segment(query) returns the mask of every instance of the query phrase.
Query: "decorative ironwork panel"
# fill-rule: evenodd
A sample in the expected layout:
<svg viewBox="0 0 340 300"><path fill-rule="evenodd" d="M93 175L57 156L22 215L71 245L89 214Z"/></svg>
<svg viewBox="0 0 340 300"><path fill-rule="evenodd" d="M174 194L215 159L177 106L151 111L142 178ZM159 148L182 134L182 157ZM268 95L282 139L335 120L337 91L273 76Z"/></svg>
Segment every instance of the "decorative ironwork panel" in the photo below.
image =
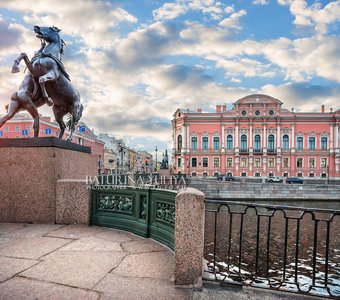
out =
<svg viewBox="0 0 340 300"><path fill-rule="evenodd" d="M103 210L132 215L133 213L133 196L122 195L106 194L100 194L99 197L98 206L98 210Z"/></svg>
<svg viewBox="0 0 340 300"><path fill-rule="evenodd" d="M156 202L156 220L164 222L172 226L174 225L175 221L175 205L167 203L161 202Z"/></svg>
<svg viewBox="0 0 340 300"><path fill-rule="evenodd" d="M140 200L141 198L140 203L140 218L142 219L146 219L147 202L147 197L145 195L141 195Z"/></svg>

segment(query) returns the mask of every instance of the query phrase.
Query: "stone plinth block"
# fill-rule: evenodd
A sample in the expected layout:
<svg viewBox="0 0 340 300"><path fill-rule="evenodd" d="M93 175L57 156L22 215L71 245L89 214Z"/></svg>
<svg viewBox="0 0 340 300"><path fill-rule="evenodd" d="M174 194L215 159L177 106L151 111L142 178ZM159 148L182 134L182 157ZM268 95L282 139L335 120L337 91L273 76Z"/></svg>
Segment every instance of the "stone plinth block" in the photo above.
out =
<svg viewBox="0 0 340 300"><path fill-rule="evenodd" d="M61 179L57 181L56 188L56 224L89 224L90 210L90 198L91 192L88 188L86 184L86 180Z"/></svg>
<svg viewBox="0 0 340 300"><path fill-rule="evenodd" d="M52 137L50 138L16 139L0 139L0 222L22 222L45 223L55 223L56 219L56 190L57 180L64 179L85 179L86 175L95 176L97 173L97 157L90 154L90 148L64 141Z"/></svg>
<svg viewBox="0 0 340 300"><path fill-rule="evenodd" d="M202 268L204 244L204 232L205 212L204 195L202 192L192 188L189 188L180 190L176 197L175 239L175 262L174 277L175 285L185 287L195 287L200 288L202 285Z"/></svg>

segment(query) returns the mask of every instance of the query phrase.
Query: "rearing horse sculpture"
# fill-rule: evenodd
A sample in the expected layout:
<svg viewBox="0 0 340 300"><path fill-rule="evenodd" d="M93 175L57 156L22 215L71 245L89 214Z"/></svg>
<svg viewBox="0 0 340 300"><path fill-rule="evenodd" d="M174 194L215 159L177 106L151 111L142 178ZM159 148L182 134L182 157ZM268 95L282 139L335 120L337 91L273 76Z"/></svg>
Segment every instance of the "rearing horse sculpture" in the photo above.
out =
<svg viewBox="0 0 340 300"><path fill-rule="evenodd" d="M29 72L25 77L18 91L12 95L10 104L7 107L7 114L0 119L0 127L20 110L27 110L32 116L34 121L33 125L34 133L34 137L38 137L39 131L39 116L37 107L47 104L52 107L55 118L59 125L60 129L60 133L59 138L62 138L66 127L63 119L66 114L70 115L67 125L70 131L69 141L71 142L75 128L82 115L83 107L80 101L80 96L71 83L69 77L64 68L61 58L64 43L59 34L60 30L55 27L44 27L34 26L34 30L36 37L42 40L42 46L35 54L31 61L27 57L26 53L22 53L14 62L12 73L19 72L19 64L23 58Z"/></svg>

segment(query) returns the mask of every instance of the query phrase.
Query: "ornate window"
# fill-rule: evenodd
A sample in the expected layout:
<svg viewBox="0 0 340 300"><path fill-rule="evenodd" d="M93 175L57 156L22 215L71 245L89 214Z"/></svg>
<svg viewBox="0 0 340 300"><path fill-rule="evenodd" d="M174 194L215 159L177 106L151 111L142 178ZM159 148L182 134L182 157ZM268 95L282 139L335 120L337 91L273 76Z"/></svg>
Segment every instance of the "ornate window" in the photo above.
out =
<svg viewBox="0 0 340 300"><path fill-rule="evenodd" d="M191 140L191 146L192 150L197 150L197 137L192 137Z"/></svg>
<svg viewBox="0 0 340 300"><path fill-rule="evenodd" d="M315 168L315 158L309 158L309 168Z"/></svg>
<svg viewBox="0 0 340 300"><path fill-rule="evenodd" d="M315 150L315 137L309 137L309 150Z"/></svg>
<svg viewBox="0 0 340 300"><path fill-rule="evenodd" d="M215 156L214 161L214 166L215 168L219 168L220 164L219 162L219 158L216 158Z"/></svg>
<svg viewBox="0 0 340 300"><path fill-rule="evenodd" d="M247 167L247 158L246 157L242 157L241 159L240 166L243 167Z"/></svg>
<svg viewBox="0 0 340 300"><path fill-rule="evenodd" d="M283 158L283 166L284 168L288 168L289 166L289 158Z"/></svg>
<svg viewBox="0 0 340 300"><path fill-rule="evenodd" d="M232 150L233 148L233 137L232 135L228 135L227 138L227 148L228 150Z"/></svg>
<svg viewBox="0 0 340 300"><path fill-rule="evenodd" d="M260 111L258 110L256 110L255 113L256 116L259 116L260 115Z"/></svg>
<svg viewBox="0 0 340 300"><path fill-rule="evenodd" d="M230 168L233 166L233 162L232 158L227 158L227 167Z"/></svg>
<svg viewBox="0 0 340 300"><path fill-rule="evenodd" d="M244 116L246 116L247 112L244 110L240 113Z"/></svg>
<svg viewBox="0 0 340 300"><path fill-rule="evenodd" d="M321 158L320 164L321 168L326 168L327 166L327 158Z"/></svg>
<svg viewBox="0 0 340 300"><path fill-rule="evenodd" d="M274 143L275 145L274 141L275 141L274 135L270 134L268 137L268 150L272 150L273 152L274 148Z"/></svg>
<svg viewBox="0 0 340 300"><path fill-rule="evenodd" d="M303 166L303 159L301 158L297 158L296 163L296 167L298 168L302 168Z"/></svg>
<svg viewBox="0 0 340 300"><path fill-rule="evenodd" d="M321 150L327 150L327 137L321 137Z"/></svg>
<svg viewBox="0 0 340 300"><path fill-rule="evenodd" d="M197 167L197 158L192 158L192 162L191 160L192 164L191 162L192 167Z"/></svg>
<svg viewBox="0 0 340 300"><path fill-rule="evenodd" d="M178 167L181 167L182 163L182 162L181 158L178 158Z"/></svg>
<svg viewBox="0 0 340 300"><path fill-rule="evenodd" d="M203 167L208 167L208 158L203 158L202 164L203 162Z"/></svg>
<svg viewBox="0 0 340 300"><path fill-rule="evenodd" d="M275 167L274 162L275 164L274 159L275 158L269 158L268 161L268 167L270 168L274 168Z"/></svg>
<svg viewBox="0 0 340 300"><path fill-rule="evenodd" d="M259 158L254 158L254 167L258 167L257 168L261 167L261 159Z"/></svg>
<svg viewBox="0 0 340 300"><path fill-rule="evenodd" d="M297 137L297 145L296 146L297 150L303 150L303 137Z"/></svg>
<svg viewBox="0 0 340 300"><path fill-rule="evenodd" d="M202 140L202 148L203 150L207 150L208 148L208 137L203 137Z"/></svg>
<svg viewBox="0 0 340 300"><path fill-rule="evenodd" d="M284 136L283 134L283 138L282 149L288 150L289 148L289 136L285 134Z"/></svg>
<svg viewBox="0 0 340 300"><path fill-rule="evenodd" d="M215 150L219 150L220 147L219 142L219 137L214 137L213 140L213 149Z"/></svg>
<svg viewBox="0 0 340 300"><path fill-rule="evenodd" d="M261 136L257 134L256 136L255 134L254 141L254 150L257 151L261 150Z"/></svg>
<svg viewBox="0 0 340 300"><path fill-rule="evenodd" d="M182 147L182 135L178 135L177 140L177 150L180 151L181 151Z"/></svg>
<svg viewBox="0 0 340 300"><path fill-rule="evenodd" d="M242 136L241 134L241 151L246 151L247 149L247 137L244 133Z"/></svg>
<svg viewBox="0 0 340 300"><path fill-rule="evenodd" d="M272 110L270 110L269 113L269 115L274 115L274 111Z"/></svg>

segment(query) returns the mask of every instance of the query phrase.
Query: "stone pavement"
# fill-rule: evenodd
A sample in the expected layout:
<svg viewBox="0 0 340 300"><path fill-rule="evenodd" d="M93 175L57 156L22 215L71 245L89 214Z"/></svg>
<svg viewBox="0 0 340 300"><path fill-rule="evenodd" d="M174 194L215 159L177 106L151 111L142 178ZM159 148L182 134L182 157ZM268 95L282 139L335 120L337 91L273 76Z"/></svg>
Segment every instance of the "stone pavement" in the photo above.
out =
<svg viewBox="0 0 340 300"><path fill-rule="evenodd" d="M146 239L129 233L107 228L77 225L25 224L16 224L0 223L0 299L12 300L29 299L139 299L192 299L192 290L176 289L173 283L173 252L168 248L150 239Z"/></svg>
<svg viewBox="0 0 340 300"><path fill-rule="evenodd" d="M168 248L151 239L147 239L125 232L108 228L76 225L0 223L0 300L43 299L76 299L83 300L87 299L162 300L174 299L178 300L231 299L275 300L280 299L312 299L311 297L305 298L282 294L275 294L264 291L226 289L214 284L206 283L203 291L175 288L173 282L173 252Z"/></svg>

